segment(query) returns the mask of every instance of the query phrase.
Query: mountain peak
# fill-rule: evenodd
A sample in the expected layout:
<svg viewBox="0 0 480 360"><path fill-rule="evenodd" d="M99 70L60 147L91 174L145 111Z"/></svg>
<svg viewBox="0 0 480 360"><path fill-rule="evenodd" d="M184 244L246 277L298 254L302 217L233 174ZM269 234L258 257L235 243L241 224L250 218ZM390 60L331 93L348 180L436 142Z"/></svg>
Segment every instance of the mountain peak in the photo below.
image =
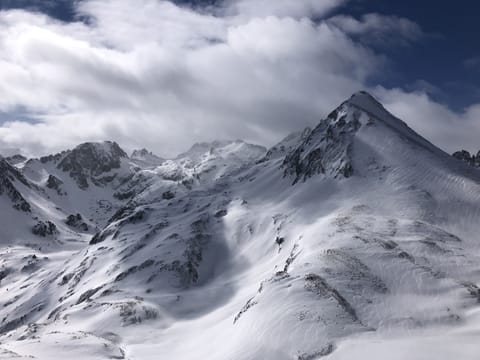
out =
<svg viewBox="0 0 480 360"><path fill-rule="evenodd" d="M286 157L283 163L284 172L285 176L294 176L294 183L302 180L304 181L317 174L322 174L334 177L342 177L347 178L354 174L353 149L355 143L367 143L370 148L378 147L380 152L385 150L377 143L386 137L395 142L400 139L399 146L407 142L411 145L443 157L447 155L413 130L404 122L392 114L374 97L366 91L361 91L354 94L334 110L313 129Z"/></svg>
<svg viewBox="0 0 480 360"><path fill-rule="evenodd" d="M359 109L368 113L368 114L378 118L384 119L387 117L393 118L394 116L387 110L385 108L382 103L377 100L374 96L369 93L365 91L360 91L353 94L345 103L353 106ZM399 121L401 120L394 118Z"/></svg>
<svg viewBox="0 0 480 360"><path fill-rule="evenodd" d="M233 142L229 141L219 140L214 140L216 141L208 142L198 142L193 145L185 152L178 155L177 158L191 157L195 157L195 158L204 154L217 148L223 147Z"/></svg>
<svg viewBox="0 0 480 360"><path fill-rule="evenodd" d="M68 153L60 162L57 167L62 170L69 173L71 177L75 179L80 187L84 189L88 187L88 178L99 176L112 170L120 168L121 164L121 160L128 157L124 150L115 142L109 141L98 143L88 142L79 145Z"/></svg>
<svg viewBox="0 0 480 360"><path fill-rule="evenodd" d="M217 142L197 144L183 158L166 160L157 166L144 161L155 155L145 149L135 151L129 159L115 142L85 143L42 161L35 159L17 169L0 156L0 241L1 245L0 288L5 303L0 306L2 346L26 356L57 352L58 343L64 344L72 358L123 358L127 355L154 358L158 352L173 360L191 358L188 349L196 349L195 358L239 360L244 353L253 359L316 359L326 356L354 358L362 340L375 342L378 347L365 350L366 357L376 352L380 359L389 345L408 346L424 334L429 344L436 333L462 349L471 342L472 321L476 321L480 290L477 277L480 199L480 173L432 152L436 149L383 108L369 93L358 92L315 126L287 137L265 154L265 148L242 141ZM226 346L214 348L199 345L228 334L235 334ZM257 341L248 329L275 336ZM473 156L464 150L455 156L471 162ZM153 334L138 342L137 332ZM464 342L457 334L463 330L468 336ZM478 351L472 341L472 357ZM305 340L313 326L316 332ZM455 266L459 258L463 266Z"/></svg>
<svg viewBox="0 0 480 360"><path fill-rule="evenodd" d="M194 161L199 161L206 154L215 154L213 153L221 154L230 153L235 153L239 155L243 152L251 150L255 153L262 153L267 152L265 148L261 146L248 143L242 140L218 140L210 142L206 142L196 143L187 151L177 156L177 159L188 158Z"/></svg>
<svg viewBox="0 0 480 360"><path fill-rule="evenodd" d="M140 149L133 150L133 151L130 157L133 158L142 156L140 157L143 157L149 155L153 155L153 153L144 148Z"/></svg>
<svg viewBox="0 0 480 360"><path fill-rule="evenodd" d="M147 166L155 166L160 165L166 160L156 155L152 152L144 148L142 149L138 149L133 151L130 157L131 160L138 164L144 165Z"/></svg>
<svg viewBox="0 0 480 360"><path fill-rule="evenodd" d="M349 100L350 101L361 100L365 100L372 101L376 102L381 105L378 101L373 95L368 92L364 90L360 90L362 91L358 91L352 94Z"/></svg>
<svg viewBox="0 0 480 360"><path fill-rule="evenodd" d="M72 152L85 152L83 153L89 152L94 153L99 156L107 156L120 157L124 158L128 157L124 150L114 141L106 141L102 142L86 142L79 145L72 150Z"/></svg>
<svg viewBox="0 0 480 360"><path fill-rule="evenodd" d="M6 159L10 164L15 166L28 160L26 157L20 154L15 154L13 155L6 158Z"/></svg>

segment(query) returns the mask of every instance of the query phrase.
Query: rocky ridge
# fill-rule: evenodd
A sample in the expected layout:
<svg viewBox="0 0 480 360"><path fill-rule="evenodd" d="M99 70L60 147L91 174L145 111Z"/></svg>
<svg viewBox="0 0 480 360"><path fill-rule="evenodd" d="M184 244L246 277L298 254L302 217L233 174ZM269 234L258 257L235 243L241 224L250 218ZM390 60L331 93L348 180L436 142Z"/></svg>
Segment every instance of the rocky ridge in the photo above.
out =
<svg viewBox="0 0 480 360"><path fill-rule="evenodd" d="M0 312L0 347L27 356L63 351L55 344L65 344L73 356L92 359L137 357L144 359L162 357L180 359L312 359L341 356L351 340L366 344L382 344L393 339L412 339L417 344L439 332L459 349L466 350L462 341L454 341L447 329L468 331L461 327L474 320L480 293L476 277L478 217L480 213L480 176L429 143L392 115L370 95L361 91L346 101L315 127L291 135L269 150L240 141L198 144L174 159L145 161L155 155L143 149L129 156L115 143L83 144L74 149L45 158L27 161L18 169L0 158L0 186L13 187L30 205L30 211L15 226L29 230L5 233L11 242L0 249L0 291L4 299ZM1 218L0 230L12 227L11 211L7 220ZM0 197L1 204L15 204L9 195ZM394 342L388 346L399 352ZM371 336L375 341L361 342Z"/></svg>

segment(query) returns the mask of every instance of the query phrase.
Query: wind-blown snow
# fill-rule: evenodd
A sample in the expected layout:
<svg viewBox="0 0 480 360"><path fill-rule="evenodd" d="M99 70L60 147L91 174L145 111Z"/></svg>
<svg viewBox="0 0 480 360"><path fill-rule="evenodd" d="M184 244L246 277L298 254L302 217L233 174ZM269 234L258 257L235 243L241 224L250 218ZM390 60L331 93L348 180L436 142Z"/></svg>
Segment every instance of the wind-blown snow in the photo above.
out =
<svg viewBox="0 0 480 360"><path fill-rule="evenodd" d="M10 180L31 206L31 213L12 208L12 198L0 194L2 246L0 250L1 335L0 358L97 359L284 359L450 359L455 355L462 359L478 359L476 335L480 326L478 274L479 253L480 173L436 148L391 115L367 93L357 93L315 127L292 135L270 150L239 141L198 144L177 158L155 162L146 150L130 158L121 156L118 167L105 166L105 172L86 175L87 187L80 187L77 174L58 166L71 151L43 160L30 160L19 167L26 181ZM39 221L55 223L56 230L43 236L32 234L31 229ZM94 145L103 154L112 150L104 145Z"/></svg>

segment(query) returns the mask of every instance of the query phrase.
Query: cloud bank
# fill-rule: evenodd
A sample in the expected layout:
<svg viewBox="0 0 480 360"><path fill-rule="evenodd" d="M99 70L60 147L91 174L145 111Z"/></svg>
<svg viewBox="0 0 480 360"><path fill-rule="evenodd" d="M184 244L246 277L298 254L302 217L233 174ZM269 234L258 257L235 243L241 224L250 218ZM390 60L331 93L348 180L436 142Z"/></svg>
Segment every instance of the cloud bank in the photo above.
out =
<svg viewBox="0 0 480 360"><path fill-rule="evenodd" d="M31 155L43 154L71 147L83 141L115 140L127 148L148 147L163 156L173 156L196 141L240 138L253 142L271 145L289 133L313 125L353 92L363 89L371 90L391 110L430 140L449 151L463 146L473 148L477 145L471 134L479 128L476 120L480 105L474 105L461 114L452 113L446 106L433 102L425 91L407 92L401 89L386 89L377 84L392 61L379 52L374 45L386 39L406 46L422 38L422 29L410 20L376 14L367 14L359 20L344 15L330 16L332 10L346 2L338 0L228 0L207 8L192 8L158 0L85 0L77 4L76 13L89 21L60 22L39 13L18 10L0 11L0 150L18 148Z"/></svg>

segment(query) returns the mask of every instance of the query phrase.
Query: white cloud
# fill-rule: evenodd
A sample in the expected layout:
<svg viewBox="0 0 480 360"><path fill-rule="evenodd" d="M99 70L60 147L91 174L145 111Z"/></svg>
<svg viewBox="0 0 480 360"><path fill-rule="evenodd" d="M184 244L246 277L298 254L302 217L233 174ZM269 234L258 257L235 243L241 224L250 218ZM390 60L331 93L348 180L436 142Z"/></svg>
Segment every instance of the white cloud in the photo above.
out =
<svg viewBox="0 0 480 360"><path fill-rule="evenodd" d="M296 18L309 17L321 17L327 14L332 10L345 3L347 0L227 0L227 13L238 15L242 17L254 17L277 16L282 17L287 16Z"/></svg>
<svg viewBox="0 0 480 360"><path fill-rule="evenodd" d="M446 106L435 102L424 92L419 91L408 93L400 89L386 89L378 86L374 91L386 108L400 118L407 122L413 129L436 145L440 145L447 152L452 153L463 148L476 153L480 149L480 145L478 141L478 135L480 132L480 104L475 104L467 108L461 113L456 113L452 111Z"/></svg>
<svg viewBox="0 0 480 360"><path fill-rule="evenodd" d="M87 0L79 3L79 12L88 16L93 16L94 30L93 36L102 41L105 46L109 46L119 49L129 51L138 47L154 43L166 49L171 48L176 48L180 46L192 48L206 46L210 43L224 40L226 30L230 24L224 18L205 13L201 14L188 8L178 6L168 1L150 0Z"/></svg>
<svg viewBox="0 0 480 360"><path fill-rule="evenodd" d="M173 155L195 142L223 138L243 138L250 141L271 144L287 134L313 124L353 92L365 88L370 78L381 73L386 63L385 58L351 39L352 30L348 31L327 19L315 22L309 18L323 16L342 1L314 1L304 0L269 2L243 0L228 3L228 8L218 9L213 13L200 13L165 1L151 0L84 0L79 10L94 19L91 24L57 22L43 15L17 11L0 11L0 110L3 122L0 126L0 148L20 148L27 153L47 153L73 146L83 141L113 139L128 148L145 146L164 156ZM406 115L405 120L420 121L407 107L424 105L423 112L430 117L418 127L431 135L431 139L445 141L446 125L439 126L438 131L428 133L428 129L449 121L456 115L420 94L384 89L377 91L399 115ZM19 108L36 122L16 117ZM12 118L5 121L6 114L11 114Z"/></svg>
<svg viewBox="0 0 480 360"><path fill-rule="evenodd" d="M194 140L212 139L216 137L245 138L254 141L271 143L286 133L316 121L327 108L359 87L374 69L382 65L382 60L367 49L357 45L341 32L322 23L318 26L307 19L269 17L249 19L203 15L167 2L121 0L100 2L94 0L83 3L82 11L96 17L94 26L55 23L46 17L19 12L0 13L0 45L3 50L0 78L5 79L0 86L0 108L5 112L21 105L36 113L40 123L7 122L0 129L3 144L23 147L30 151L49 151L89 139L113 138L129 146L146 145L163 154L169 155L186 147Z"/></svg>
<svg viewBox="0 0 480 360"><path fill-rule="evenodd" d="M395 16L389 16L374 13L363 15L359 21L353 17L344 15L334 16L327 21L337 27L346 33L351 35L358 36L360 41L367 43L378 45L387 45L391 46L406 45L423 38L424 34L419 25L408 19Z"/></svg>

